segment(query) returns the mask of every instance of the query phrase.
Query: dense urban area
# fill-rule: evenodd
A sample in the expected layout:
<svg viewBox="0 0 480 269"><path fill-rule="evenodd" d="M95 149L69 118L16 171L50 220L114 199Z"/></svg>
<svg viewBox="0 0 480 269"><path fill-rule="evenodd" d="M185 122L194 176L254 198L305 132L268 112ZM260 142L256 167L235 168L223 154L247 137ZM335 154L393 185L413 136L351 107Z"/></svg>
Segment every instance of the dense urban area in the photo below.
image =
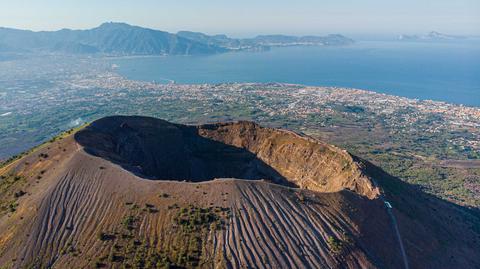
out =
<svg viewBox="0 0 480 269"><path fill-rule="evenodd" d="M480 108L462 106L433 101L409 99L362 90L330 87L318 87L273 83L267 84L212 84L194 85L162 84L129 80L118 75L108 59L50 56L34 58L23 58L0 61L0 159L5 160L45 141L63 131L104 116L118 114L133 114L154 116L175 122L193 124L222 121L252 120L266 126L286 128L315 137L345 148L351 152L380 166L392 174L429 192L459 204L480 207Z"/></svg>

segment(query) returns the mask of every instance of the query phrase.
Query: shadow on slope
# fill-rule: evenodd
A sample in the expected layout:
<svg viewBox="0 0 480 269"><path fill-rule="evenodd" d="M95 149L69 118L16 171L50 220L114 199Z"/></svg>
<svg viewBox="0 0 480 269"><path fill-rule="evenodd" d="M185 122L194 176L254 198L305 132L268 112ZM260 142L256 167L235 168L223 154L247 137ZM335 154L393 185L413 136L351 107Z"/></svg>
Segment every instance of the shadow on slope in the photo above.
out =
<svg viewBox="0 0 480 269"><path fill-rule="evenodd" d="M279 184L293 186L290 182L271 167L258 158L252 153L245 149L225 144L199 135L197 129L193 126L188 126L170 123L162 120L148 117L130 117L116 116L101 119L94 122L83 130L79 131L75 136L76 141L90 154L106 159L141 177L154 180L170 180L198 182L212 180L216 178L235 178L251 180L265 179Z"/></svg>
<svg viewBox="0 0 480 269"><path fill-rule="evenodd" d="M425 192L418 187L405 182L387 173L380 168L367 161L355 157L356 161L364 163L368 175L376 179L383 191L385 198L393 207L392 211L396 215L400 231L410 265L414 268L478 268L480 264L480 255L476 249L480 249L480 209L458 205ZM375 233L367 228L364 232L367 236ZM380 244L376 247L380 248L382 244L377 241L371 244Z"/></svg>

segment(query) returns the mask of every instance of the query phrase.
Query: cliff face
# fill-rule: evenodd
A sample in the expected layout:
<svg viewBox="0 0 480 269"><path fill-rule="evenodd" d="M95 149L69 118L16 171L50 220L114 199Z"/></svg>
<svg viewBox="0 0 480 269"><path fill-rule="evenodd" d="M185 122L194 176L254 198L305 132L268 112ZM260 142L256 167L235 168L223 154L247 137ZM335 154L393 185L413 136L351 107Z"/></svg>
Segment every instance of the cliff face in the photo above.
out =
<svg viewBox="0 0 480 269"><path fill-rule="evenodd" d="M165 267L194 268L403 268L403 263L394 229L381 197L386 197L393 204L411 268L474 268L480 265L478 233L475 229L479 219L477 215L420 193L368 163L357 161L346 152L333 146L283 130L264 128L250 122L228 123L197 126L184 126L146 117L110 117L96 121L73 135L66 135L37 149L21 159L0 168L0 268L102 268L161 268ZM380 183L375 188L370 176Z"/></svg>
<svg viewBox="0 0 480 269"><path fill-rule="evenodd" d="M274 169L290 182L301 188L313 190L319 192L336 192L347 189L374 200L379 194L379 190L363 172L361 163L355 162L351 156L345 151L319 141L284 130L265 128L251 122L240 122L238 123L231 123L201 126L197 127L200 135L226 144L245 149L254 154L261 160Z"/></svg>

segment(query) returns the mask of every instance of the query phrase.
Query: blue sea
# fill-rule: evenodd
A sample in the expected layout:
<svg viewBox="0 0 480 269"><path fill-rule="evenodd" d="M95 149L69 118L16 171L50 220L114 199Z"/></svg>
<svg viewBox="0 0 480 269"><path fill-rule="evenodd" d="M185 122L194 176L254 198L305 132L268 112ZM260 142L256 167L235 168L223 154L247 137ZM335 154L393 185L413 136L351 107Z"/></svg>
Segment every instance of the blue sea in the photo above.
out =
<svg viewBox="0 0 480 269"><path fill-rule="evenodd" d="M278 82L322 86L351 87L419 99L429 99L473 106L480 106L480 41L472 41L432 43L385 41L360 41L353 45L342 47L288 47L276 48L263 52L236 52L206 56L177 56L118 58L111 59L112 64L118 65L117 72L130 79L166 83L171 82L188 84L238 82Z"/></svg>

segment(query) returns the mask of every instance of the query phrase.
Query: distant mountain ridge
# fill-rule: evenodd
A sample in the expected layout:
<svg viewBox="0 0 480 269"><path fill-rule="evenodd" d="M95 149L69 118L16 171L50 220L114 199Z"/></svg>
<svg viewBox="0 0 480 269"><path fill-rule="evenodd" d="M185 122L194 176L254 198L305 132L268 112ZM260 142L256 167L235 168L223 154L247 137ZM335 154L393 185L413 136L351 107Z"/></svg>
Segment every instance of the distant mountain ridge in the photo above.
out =
<svg viewBox="0 0 480 269"><path fill-rule="evenodd" d="M5 28L0 28L0 44L8 47L30 51L57 52L81 54L88 53L101 53L117 55L173 55L196 54L205 54L223 52L226 50L216 46L210 46L191 40L183 38L171 33L134 26L123 23L104 23L98 27L87 30L76 30L64 29L57 31L45 32L47 31L36 32L25 30L20 30Z"/></svg>
<svg viewBox="0 0 480 269"><path fill-rule="evenodd" d="M427 34L423 35L407 35L403 34L398 37L399 40L408 41L432 41L451 40L463 39L467 37L463 37L465 36L452 35L444 34L439 32L433 31L432 31Z"/></svg>
<svg viewBox="0 0 480 269"><path fill-rule="evenodd" d="M213 44L231 50L259 50L268 49L269 47L282 46L295 46L304 45L327 46L344 45L353 44L353 40L342 35L336 34L332 34L325 36L299 36L301 37L284 35L262 35L252 38L239 39L231 38L225 35L216 35L210 36L202 33L185 31L181 31L176 34L182 37L200 42L205 42L208 44Z"/></svg>
<svg viewBox="0 0 480 269"><path fill-rule="evenodd" d="M175 34L157 30L135 26L124 23L109 22L92 29L80 30L63 29L56 31L42 31L36 32L28 30L22 30L0 27L0 52L34 52L80 54L136 55L189 55L221 53L234 50L265 50L272 46L301 45L344 45L349 44L354 41L341 35L331 35L323 37L300 37L275 35L271 36L260 36L249 39L238 39L230 38L225 35L217 35L211 36L201 33L183 31Z"/></svg>

